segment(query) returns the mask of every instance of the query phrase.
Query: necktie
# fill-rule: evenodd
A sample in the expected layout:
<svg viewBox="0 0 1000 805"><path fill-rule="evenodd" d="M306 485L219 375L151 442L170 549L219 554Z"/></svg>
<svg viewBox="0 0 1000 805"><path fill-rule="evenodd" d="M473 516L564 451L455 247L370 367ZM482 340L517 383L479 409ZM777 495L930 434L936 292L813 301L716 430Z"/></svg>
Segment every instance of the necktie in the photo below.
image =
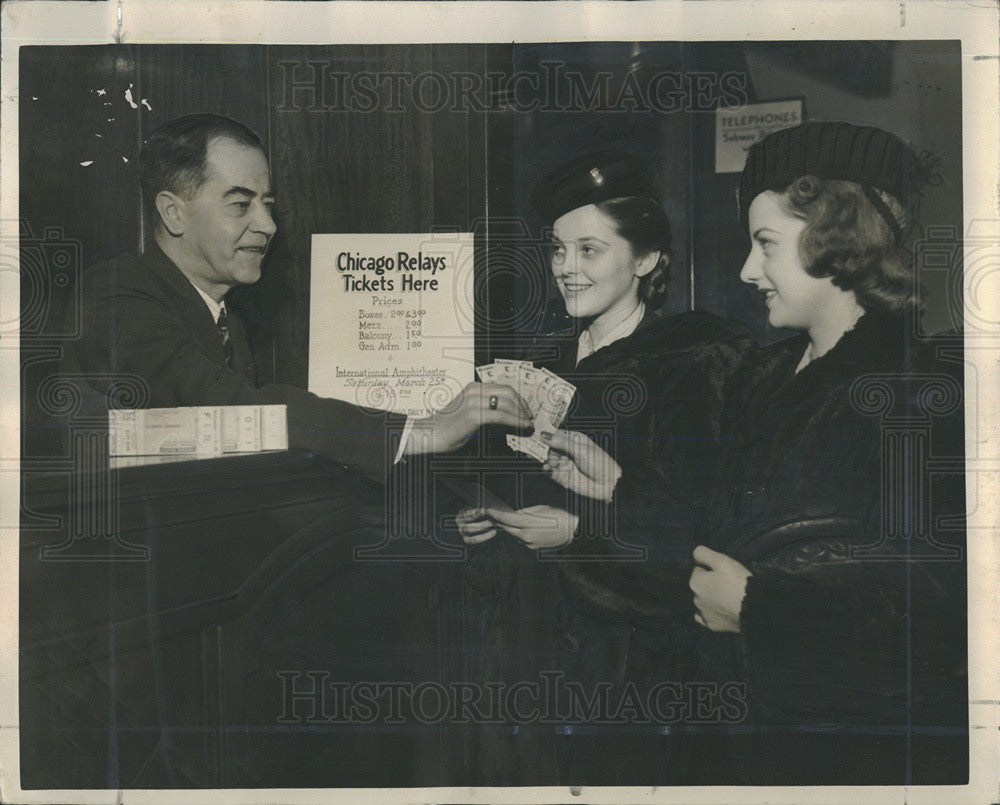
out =
<svg viewBox="0 0 1000 805"><path fill-rule="evenodd" d="M228 319L225 307L222 307L216 323L221 337L225 356L226 366L232 370L234 367L234 353L232 341L230 336Z"/></svg>

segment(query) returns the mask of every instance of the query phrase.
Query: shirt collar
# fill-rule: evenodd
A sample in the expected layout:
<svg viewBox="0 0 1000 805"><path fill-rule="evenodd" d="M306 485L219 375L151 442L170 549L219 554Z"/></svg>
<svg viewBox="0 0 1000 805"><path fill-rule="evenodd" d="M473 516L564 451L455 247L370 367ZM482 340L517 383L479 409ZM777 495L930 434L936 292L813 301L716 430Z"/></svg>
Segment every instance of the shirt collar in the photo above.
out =
<svg viewBox="0 0 1000 805"><path fill-rule="evenodd" d="M200 288L192 283L191 283L206 304L213 317L213 319L217 324L220 314L226 311L224 301L218 302L211 297Z"/></svg>
<svg viewBox="0 0 1000 805"><path fill-rule="evenodd" d="M577 363L605 346L630 335L635 331L645 314L645 306L641 301L634 311L609 331L598 342L594 341L589 329L583 331L578 340Z"/></svg>

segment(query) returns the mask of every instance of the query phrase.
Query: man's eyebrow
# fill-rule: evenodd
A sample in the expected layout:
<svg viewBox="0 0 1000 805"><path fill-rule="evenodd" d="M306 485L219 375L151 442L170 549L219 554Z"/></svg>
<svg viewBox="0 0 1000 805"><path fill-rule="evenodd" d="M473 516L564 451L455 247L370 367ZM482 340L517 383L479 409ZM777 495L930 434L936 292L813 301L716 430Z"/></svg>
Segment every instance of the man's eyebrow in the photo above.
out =
<svg viewBox="0 0 1000 805"><path fill-rule="evenodd" d="M249 188L241 186L233 186L226 191L223 195L224 199L234 195L240 195L252 198L256 197L257 193L253 190ZM274 198L274 194L271 190L262 194L262 198Z"/></svg>

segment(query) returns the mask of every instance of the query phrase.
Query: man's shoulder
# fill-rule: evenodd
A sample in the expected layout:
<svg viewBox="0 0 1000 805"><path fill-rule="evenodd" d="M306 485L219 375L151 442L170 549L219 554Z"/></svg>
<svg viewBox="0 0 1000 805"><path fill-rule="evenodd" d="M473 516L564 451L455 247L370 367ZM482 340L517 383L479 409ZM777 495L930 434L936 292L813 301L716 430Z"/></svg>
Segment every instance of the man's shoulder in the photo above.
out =
<svg viewBox="0 0 1000 805"><path fill-rule="evenodd" d="M96 277L116 274L121 271L133 269L142 259L142 254L124 252L110 257L105 257L89 265L84 272L84 277Z"/></svg>
<svg viewBox="0 0 1000 805"><path fill-rule="evenodd" d="M123 253L95 262L84 271L82 278L85 290L89 287L111 286L123 288L148 284L151 277L147 261L142 254Z"/></svg>
<svg viewBox="0 0 1000 805"><path fill-rule="evenodd" d="M81 282L84 298L130 297L135 296L169 299L181 294L185 281L182 274L162 257L147 253L140 254L125 253L93 263L83 274Z"/></svg>

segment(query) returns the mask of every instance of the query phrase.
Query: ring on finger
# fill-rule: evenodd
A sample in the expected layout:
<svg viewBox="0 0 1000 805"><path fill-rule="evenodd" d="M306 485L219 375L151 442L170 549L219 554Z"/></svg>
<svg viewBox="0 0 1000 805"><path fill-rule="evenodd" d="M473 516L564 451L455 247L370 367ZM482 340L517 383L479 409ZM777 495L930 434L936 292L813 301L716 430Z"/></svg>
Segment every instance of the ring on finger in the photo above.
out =
<svg viewBox="0 0 1000 805"><path fill-rule="evenodd" d="M490 410L497 410L498 406L498 395L490 395L488 404Z"/></svg>

